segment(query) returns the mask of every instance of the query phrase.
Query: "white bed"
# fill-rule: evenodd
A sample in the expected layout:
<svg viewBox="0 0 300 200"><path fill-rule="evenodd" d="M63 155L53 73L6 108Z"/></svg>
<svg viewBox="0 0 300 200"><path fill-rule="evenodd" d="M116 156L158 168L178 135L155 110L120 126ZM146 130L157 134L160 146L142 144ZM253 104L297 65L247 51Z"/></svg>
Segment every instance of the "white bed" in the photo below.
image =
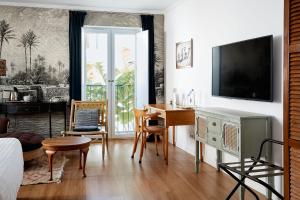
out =
<svg viewBox="0 0 300 200"><path fill-rule="evenodd" d="M12 138L0 138L0 200L15 200L17 196L18 191L22 182L23 176L23 170L24 166L22 150L21 144L18 139Z"/></svg>

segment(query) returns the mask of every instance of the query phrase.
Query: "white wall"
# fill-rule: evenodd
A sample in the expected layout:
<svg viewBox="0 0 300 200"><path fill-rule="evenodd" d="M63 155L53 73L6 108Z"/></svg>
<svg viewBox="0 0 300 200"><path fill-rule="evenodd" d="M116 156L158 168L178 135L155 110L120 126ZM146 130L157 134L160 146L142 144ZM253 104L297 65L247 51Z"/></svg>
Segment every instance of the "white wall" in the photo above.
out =
<svg viewBox="0 0 300 200"><path fill-rule="evenodd" d="M173 88L177 88L180 92L186 92L194 88L198 97L198 105L203 106L222 107L265 114L273 116L273 139L283 140L283 94L282 89L283 78L282 74L283 64L283 0L194 0L181 0L178 3L166 10L165 17L166 47L166 103L171 99ZM267 35L274 35L274 103L229 99L211 96L212 56L212 47L225 44ZM193 37L194 47L194 67L190 69L176 69L175 60L175 43L191 39ZM178 147L194 155L194 142L189 136L189 131L188 127L176 127L177 134L176 139ZM215 167L216 155L215 149L206 145L205 150L205 161ZM274 148L274 159L276 163L282 164L282 148ZM280 177L275 182L277 190L281 190L282 186ZM225 161L232 160L231 156L225 155Z"/></svg>

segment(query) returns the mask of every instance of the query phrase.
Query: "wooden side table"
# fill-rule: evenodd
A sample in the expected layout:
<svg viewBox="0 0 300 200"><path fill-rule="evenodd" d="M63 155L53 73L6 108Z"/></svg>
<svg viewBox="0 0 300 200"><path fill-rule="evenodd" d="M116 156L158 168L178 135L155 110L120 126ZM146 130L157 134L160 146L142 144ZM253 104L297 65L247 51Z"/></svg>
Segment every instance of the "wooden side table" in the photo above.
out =
<svg viewBox="0 0 300 200"><path fill-rule="evenodd" d="M86 164L86 160L91 140L90 138L82 137L59 137L57 138L51 138L45 139L42 143L44 149L48 157L49 169L50 174L50 178L49 180L51 181L53 177L52 170L52 165L53 157L57 151L65 151L80 150L80 158L79 169L83 169L83 177L86 177L85 168ZM82 155L83 157L83 167L82 164Z"/></svg>

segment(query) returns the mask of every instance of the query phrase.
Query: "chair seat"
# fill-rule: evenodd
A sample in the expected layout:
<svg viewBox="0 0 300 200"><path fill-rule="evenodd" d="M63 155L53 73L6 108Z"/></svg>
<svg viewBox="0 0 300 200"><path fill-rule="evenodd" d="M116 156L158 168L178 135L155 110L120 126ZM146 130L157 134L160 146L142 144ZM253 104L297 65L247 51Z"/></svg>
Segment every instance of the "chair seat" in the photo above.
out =
<svg viewBox="0 0 300 200"><path fill-rule="evenodd" d="M74 128L73 131L78 132L85 132L96 131L100 131L99 127L97 126L78 126Z"/></svg>
<svg viewBox="0 0 300 200"><path fill-rule="evenodd" d="M146 126L144 129L145 132L156 133L164 133L164 128L159 126Z"/></svg>
<svg viewBox="0 0 300 200"><path fill-rule="evenodd" d="M107 134L107 132L103 130L98 130L100 131L83 131L85 132L81 131L80 132L76 131L62 131L62 134L65 135L81 136L82 135L100 135Z"/></svg>

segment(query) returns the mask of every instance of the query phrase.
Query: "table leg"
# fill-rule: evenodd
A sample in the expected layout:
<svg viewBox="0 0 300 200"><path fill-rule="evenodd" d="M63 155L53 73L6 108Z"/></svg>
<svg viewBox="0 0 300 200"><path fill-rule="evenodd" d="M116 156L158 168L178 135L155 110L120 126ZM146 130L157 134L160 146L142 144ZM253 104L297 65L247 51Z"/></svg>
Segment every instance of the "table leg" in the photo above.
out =
<svg viewBox="0 0 300 200"><path fill-rule="evenodd" d="M81 150L83 154L83 177L86 177L86 174L85 169L87 156L89 149L90 148L86 148Z"/></svg>
<svg viewBox="0 0 300 200"><path fill-rule="evenodd" d="M175 135L175 126L173 126L172 138L173 140L173 146L176 146Z"/></svg>
<svg viewBox="0 0 300 200"><path fill-rule="evenodd" d="M165 129L165 139L166 137L165 142L165 161L168 166L168 127L169 129L168 125Z"/></svg>
<svg viewBox="0 0 300 200"><path fill-rule="evenodd" d="M79 154L79 169L82 169L82 151L80 149Z"/></svg>
<svg viewBox="0 0 300 200"><path fill-rule="evenodd" d="M53 177L53 173L52 168L53 157L56 152L57 151L47 150L46 149L46 153L48 157L48 163L49 167L50 177L49 181L52 181Z"/></svg>

